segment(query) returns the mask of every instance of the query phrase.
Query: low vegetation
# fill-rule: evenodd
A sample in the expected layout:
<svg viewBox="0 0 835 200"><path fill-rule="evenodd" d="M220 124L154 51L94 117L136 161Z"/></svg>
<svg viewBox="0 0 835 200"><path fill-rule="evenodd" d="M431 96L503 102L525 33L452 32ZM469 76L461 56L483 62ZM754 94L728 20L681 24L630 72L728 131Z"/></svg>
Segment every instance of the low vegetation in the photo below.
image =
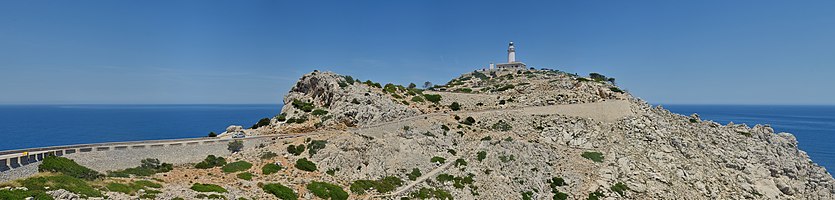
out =
<svg viewBox="0 0 835 200"><path fill-rule="evenodd" d="M303 153L305 149L305 145L303 144L301 144L297 146L295 145L291 145L287 146L287 149L288 153L292 154L296 156L301 155L301 153Z"/></svg>
<svg viewBox="0 0 835 200"><path fill-rule="evenodd" d="M130 177L130 175L139 176L150 176L157 173L161 173L168 172L173 170L173 165L168 163L161 163L158 159L146 158L141 161L141 165L138 167L130 168L122 170L116 171L112 171L108 173L108 176L117 177Z"/></svg>
<svg viewBox="0 0 835 200"><path fill-rule="evenodd" d="M300 158L302 159L297 160L295 164L295 166L296 168L301 170L310 172L318 170L317 169L316 164L311 161L310 161L305 158Z"/></svg>
<svg viewBox="0 0 835 200"><path fill-rule="evenodd" d="M308 102L304 102L297 99L294 99L292 103L292 106L297 109L299 109L305 112L310 112L315 108L313 104Z"/></svg>
<svg viewBox="0 0 835 200"><path fill-rule="evenodd" d="M311 156L311 157L316 154L319 150L323 149L326 147L327 141L325 140L312 140L309 144L307 149L308 149L309 156Z"/></svg>
<svg viewBox="0 0 835 200"><path fill-rule="evenodd" d="M226 160L222 157L217 157L213 155L208 155L204 160L199 163L195 164L195 168L202 169L207 169L216 167L220 167L226 165Z"/></svg>
<svg viewBox="0 0 835 200"><path fill-rule="evenodd" d="M417 168L413 168L411 172L407 174L406 174L409 180L414 181L419 177L423 175L422 174L421 171Z"/></svg>
<svg viewBox="0 0 835 200"><path fill-rule="evenodd" d="M485 159L487 154L485 151L479 151L477 154L477 159L479 162Z"/></svg>
<svg viewBox="0 0 835 200"><path fill-rule="evenodd" d="M278 156L277 154L273 152L268 151L266 152L261 153L260 158L260 159L264 160L273 158Z"/></svg>
<svg viewBox="0 0 835 200"><path fill-rule="evenodd" d="M425 94L423 95L426 100L433 103L439 103L441 100L441 95L435 94Z"/></svg>
<svg viewBox="0 0 835 200"><path fill-rule="evenodd" d="M498 131L508 131L512 129L512 126L506 122L499 120L498 122L494 123L491 127L491 129Z"/></svg>
<svg viewBox="0 0 835 200"><path fill-rule="evenodd" d="M274 163L270 163L268 164L267 164L262 167L262 174L267 175L278 172L279 171L283 169L283 167L275 164Z"/></svg>
<svg viewBox="0 0 835 200"><path fill-rule="evenodd" d="M48 190L52 190L63 189L80 195L83 197L103 197L102 193L91 186L85 180L64 174L64 175L45 176L33 177L17 181L31 192L37 195Z"/></svg>
<svg viewBox="0 0 835 200"><path fill-rule="evenodd" d="M242 171L245 171L251 168L252 166L252 164L248 162L244 161L237 161L235 162L229 163L225 165L221 168L223 172L230 173Z"/></svg>
<svg viewBox="0 0 835 200"><path fill-rule="evenodd" d="M298 199L298 195L290 188L283 185L279 183L272 183L268 184L264 184L260 187L267 193L271 194L280 199L285 200L296 200Z"/></svg>
<svg viewBox="0 0 835 200"><path fill-rule="evenodd" d="M350 191L355 194L365 194L369 190L373 188L375 190L379 193L386 193L392 191L403 184L402 180L396 177L388 176L378 180L357 180L353 182L350 186Z"/></svg>
<svg viewBox="0 0 835 200"><path fill-rule="evenodd" d="M613 191L617 193L621 196L624 196L624 192L630 189L628 188L630 187L626 186L623 182L619 182L609 188Z"/></svg>
<svg viewBox="0 0 835 200"><path fill-rule="evenodd" d="M251 129L256 129L265 126L269 125L271 123L271 119L269 118L262 118L256 123L252 126L251 125Z"/></svg>
<svg viewBox="0 0 835 200"><path fill-rule="evenodd" d="M317 116L323 116L327 114L328 112L328 111L321 109L316 109L312 111L311 114Z"/></svg>
<svg viewBox="0 0 835 200"><path fill-rule="evenodd" d="M320 182L314 181L306 186L307 190L314 194L316 196L323 199L344 200L348 199L349 194L343 190L340 186L325 182Z"/></svg>
<svg viewBox="0 0 835 200"><path fill-rule="evenodd" d="M228 142L227 149L230 151L234 153L236 152L240 152L243 148L244 146L243 141L239 140L236 140L229 143Z"/></svg>
<svg viewBox="0 0 835 200"><path fill-rule="evenodd" d="M552 199L557 200L565 200L569 197L567 193L560 192L558 187L567 185L564 180L563 178L558 177L554 177L550 180L548 180L549 185L553 194L554 195Z"/></svg>
<svg viewBox="0 0 835 200"><path fill-rule="evenodd" d="M222 187L217 185L211 184L207 184L195 183L189 188L191 189L198 192L210 192L223 193L227 193L228 191Z"/></svg>
<svg viewBox="0 0 835 200"><path fill-rule="evenodd" d="M242 172L244 173L240 173L236 175L237 177L237 178L250 181L251 179L252 181L253 174L248 172Z"/></svg>
<svg viewBox="0 0 835 200"><path fill-rule="evenodd" d="M469 175L463 177L459 177L447 174L441 174L436 177L436 180L442 183L445 182L453 182L453 187L460 189L465 187L465 185L470 185L474 182L473 178L475 175L471 173L467 174Z"/></svg>
<svg viewBox="0 0 835 200"><path fill-rule="evenodd" d="M430 160L431 163L436 163L441 164L445 163L446 159L442 157L436 156L434 158L433 156Z"/></svg>
<svg viewBox="0 0 835 200"><path fill-rule="evenodd" d="M599 163L603 161L604 157L602 153L598 152L587 152L589 151L585 152L581 155L582 157L593 161Z"/></svg>
<svg viewBox="0 0 835 200"><path fill-rule="evenodd" d="M450 104L449 108L453 111L457 111L461 109L461 107L459 103L458 102L454 102Z"/></svg>
<svg viewBox="0 0 835 200"><path fill-rule="evenodd" d="M93 170L78 164L74 161L70 159L62 157L52 156L47 156L38 167L38 171L43 172L54 172L81 179L88 180L94 180L103 176L101 174Z"/></svg>
<svg viewBox="0 0 835 200"><path fill-rule="evenodd" d="M409 194L409 198L410 197L418 199L429 199L448 200L452 200L454 199L448 190L438 189L422 188Z"/></svg>

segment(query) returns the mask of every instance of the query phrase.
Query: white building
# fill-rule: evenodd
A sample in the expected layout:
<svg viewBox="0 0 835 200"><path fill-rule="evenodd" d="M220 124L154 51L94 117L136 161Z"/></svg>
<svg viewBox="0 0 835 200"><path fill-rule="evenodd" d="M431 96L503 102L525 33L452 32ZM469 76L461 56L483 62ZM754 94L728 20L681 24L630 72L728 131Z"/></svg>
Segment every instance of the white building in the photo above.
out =
<svg viewBox="0 0 835 200"><path fill-rule="evenodd" d="M497 69L525 69L526 65L523 63L516 60L515 53L515 47L513 42L511 41L509 44L508 51L507 49L508 55L508 59L507 63L500 63L495 65Z"/></svg>

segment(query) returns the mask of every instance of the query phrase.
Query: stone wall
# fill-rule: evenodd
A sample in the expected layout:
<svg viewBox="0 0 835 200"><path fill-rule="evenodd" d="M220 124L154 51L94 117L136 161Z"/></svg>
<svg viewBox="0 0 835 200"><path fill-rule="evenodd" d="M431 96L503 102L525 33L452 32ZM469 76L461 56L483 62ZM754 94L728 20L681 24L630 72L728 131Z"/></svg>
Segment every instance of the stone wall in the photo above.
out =
<svg viewBox="0 0 835 200"><path fill-rule="evenodd" d="M215 142L211 143L200 143L173 145L148 145L143 148L134 148L116 149L112 148L102 151L79 152L62 156L73 160L82 165L103 173L110 171L119 170L139 166L142 159L149 158L154 158L158 159L162 162L177 165L192 163L196 163L203 160L208 155L227 156L231 154L227 149L227 142ZM37 173L37 169L41 162L36 162L30 164L2 172L0 172L0 182L5 182L29 177ZM275 138L258 138L252 139L244 140L244 149L254 148Z"/></svg>

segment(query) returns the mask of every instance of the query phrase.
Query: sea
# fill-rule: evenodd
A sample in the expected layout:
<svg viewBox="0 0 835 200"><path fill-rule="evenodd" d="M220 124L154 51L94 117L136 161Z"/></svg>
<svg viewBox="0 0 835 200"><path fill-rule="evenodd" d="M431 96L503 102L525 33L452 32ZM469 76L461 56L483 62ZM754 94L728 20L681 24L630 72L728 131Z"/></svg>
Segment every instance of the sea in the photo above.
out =
<svg viewBox="0 0 835 200"><path fill-rule="evenodd" d="M281 105L275 104L246 105L4 105L0 106L0 151L5 150L62 145L108 142L201 137L207 136L209 132L222 133L228 125L251 126L261 118L274 116L280 112ZM723 124L731 122L748 124L750 126L757 124L769 124L778 132L788 132L794 134L798 140L800 149L806 151L815 162L829 169L835 168L835 106L794 106L730 105L661 105L673 112L685 115L698 113L703 120L711 120Z"/></svg>

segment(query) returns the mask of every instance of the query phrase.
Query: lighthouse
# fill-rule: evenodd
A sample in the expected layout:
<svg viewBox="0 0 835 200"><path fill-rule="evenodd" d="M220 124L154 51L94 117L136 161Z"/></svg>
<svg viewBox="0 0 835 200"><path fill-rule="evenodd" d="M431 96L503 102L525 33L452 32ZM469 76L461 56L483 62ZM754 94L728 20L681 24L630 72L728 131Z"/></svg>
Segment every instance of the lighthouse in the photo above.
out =
<svg viewBox="0 0 835 200"><path fill-rule="evenodd" d="M502 63L496 64L496 68L499 69L525 69L526 65L523 63L516 60L516 49L514 43L511 41L509 44L507 51L507 63Z"/></svg>
<svg viewBox="0 0 835 200"><path fill-rule="evenodd" d="M508 51L507 49L508 55L508 59L507 63L514 63L515 61L515 50L514 43L511 41L509 44Z"/></svg>

